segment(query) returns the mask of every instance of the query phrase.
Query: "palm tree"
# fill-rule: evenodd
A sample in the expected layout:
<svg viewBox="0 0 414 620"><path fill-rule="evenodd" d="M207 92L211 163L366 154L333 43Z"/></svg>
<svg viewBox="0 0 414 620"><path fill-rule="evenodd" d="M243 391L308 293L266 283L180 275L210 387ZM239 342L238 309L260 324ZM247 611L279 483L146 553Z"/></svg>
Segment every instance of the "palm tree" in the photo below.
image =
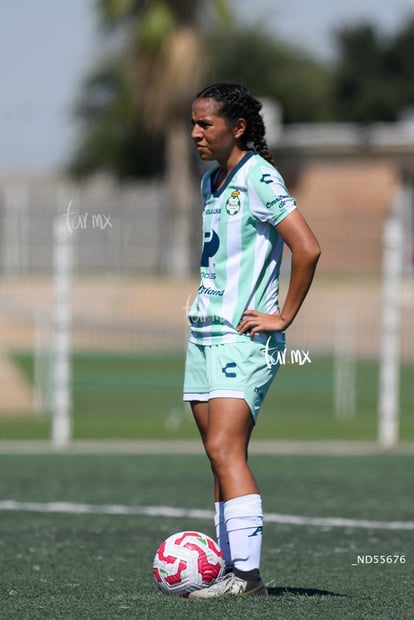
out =
<svg viewBox="0 0 414 620"><path fill-rule="evenodd" d="M169 205L166 229L168 237L164 249L164 266L168 274L180 277L189 275L193 212L198 200L191 170L192 150L189 134L192 97L203 81L206 67L203 39L198 24L202 9L206 9L205 0L97 0L104 24L112 30L121 30L125 36L127 66L133 90L133 98L147 128L164 136L166 176ZM225 9L225 3L216 1L212 5Z"/></svg>

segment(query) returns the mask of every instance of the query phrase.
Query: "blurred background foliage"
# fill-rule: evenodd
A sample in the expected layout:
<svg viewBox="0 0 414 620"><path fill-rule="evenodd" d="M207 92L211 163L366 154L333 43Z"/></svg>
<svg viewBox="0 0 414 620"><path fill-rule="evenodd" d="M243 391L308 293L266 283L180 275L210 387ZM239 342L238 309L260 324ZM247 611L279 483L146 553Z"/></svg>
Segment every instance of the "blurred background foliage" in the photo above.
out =
<svg viewBox="0 0 414 620"><path fill-rule="evenodd" d="M342 122L372 123L396 121L414 108L414 17L405 21L400 29L392 35L386 36L369 23L357 23L340 28L333 33L336 49L335 59L329 62L313 57L296 42L283 41L276 31L273 36L257 25L253 27L240 23L230 2L220 0L96 0L97 19L102 27L102 55L97 65L83 82L74 112L82 130L68 169L77 178L99 171L110 172L120 179L152 177L166 173L170 132L180 126L182 134L189 131L191 101L197 89L205 83L222 80L239 81L248 85L257 96L273 99L281 106L283 123ZM184 152L178 155L184 159L190 155Z"/></svg>

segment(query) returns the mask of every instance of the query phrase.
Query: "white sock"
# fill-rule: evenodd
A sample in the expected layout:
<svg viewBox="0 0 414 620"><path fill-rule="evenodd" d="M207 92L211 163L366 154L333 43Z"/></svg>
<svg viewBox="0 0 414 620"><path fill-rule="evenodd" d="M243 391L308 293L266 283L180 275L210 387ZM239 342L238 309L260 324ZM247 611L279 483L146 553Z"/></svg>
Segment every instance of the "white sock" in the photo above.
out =
<svg viewBox="0 0 414 620"><path fill-rule="evenodd" d="M214 520L216 531L217 541L220 548L224 556L226 570L233 568L233 563L231 557L228 535L224 519L224 501L215 502L215 515Z"/></svg>
<svg viewBox="0 0 414 620"><path fill-rule="evenodd" d="M256 494L252 494L232 499L224 503L224 516L225 524L228 536L232 560L236 569L243 571L248 571L260 568L261 551L263 528L263 518L262 503L260 495Z"/></svg>

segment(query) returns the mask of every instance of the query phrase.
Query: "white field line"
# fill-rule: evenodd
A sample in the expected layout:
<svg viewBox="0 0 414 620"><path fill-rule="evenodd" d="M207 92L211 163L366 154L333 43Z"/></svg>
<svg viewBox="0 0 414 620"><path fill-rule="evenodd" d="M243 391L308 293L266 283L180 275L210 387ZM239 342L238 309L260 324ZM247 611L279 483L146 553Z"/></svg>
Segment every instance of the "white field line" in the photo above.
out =
<svg viewBox="0 0 414 620"><path fill-rule="evenodd" d="M158 517L203 519L210 520L214 518L213 512L208 510L190 509L184 509L165 506L144 506L112 505L97 505L80 503L60 502L49 502L45 503L31 502L20 502L12 500L0 501L0 511L73 514L96 514L126 516L151 516ZM265 513L264 519L266 523L273 523L308 526L374 529L391 530L414 530L414 521L380 521L327 517L310 517L273 513Z"/></svg>

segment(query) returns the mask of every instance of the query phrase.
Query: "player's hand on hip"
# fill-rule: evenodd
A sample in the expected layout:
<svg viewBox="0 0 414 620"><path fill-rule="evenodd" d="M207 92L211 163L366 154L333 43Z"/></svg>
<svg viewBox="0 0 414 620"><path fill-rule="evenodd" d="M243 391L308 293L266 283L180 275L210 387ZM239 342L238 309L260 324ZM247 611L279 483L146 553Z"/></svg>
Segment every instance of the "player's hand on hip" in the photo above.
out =
<svg viewBox="0 0 414 620"><path fill-rule="evenodd" d="M282 331L286 328L286 324L279 312L272 314L267 314L259 312L255 310L246 310L243 314L242 318L236 330L241 334L248 333L252 339L259 332L273 332Z"/></svg>

